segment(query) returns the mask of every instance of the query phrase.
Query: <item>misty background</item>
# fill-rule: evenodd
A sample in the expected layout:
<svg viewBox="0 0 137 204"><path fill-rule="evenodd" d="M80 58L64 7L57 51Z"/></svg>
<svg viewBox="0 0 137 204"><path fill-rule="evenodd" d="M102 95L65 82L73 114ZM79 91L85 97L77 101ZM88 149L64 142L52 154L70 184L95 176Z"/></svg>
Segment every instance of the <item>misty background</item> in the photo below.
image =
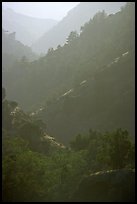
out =
<svg viewBox="0 0 137 204"><path fill-rule="evenodd" d="M135 2L2 2L2 170L2 198L4 202L58 202L78 201L103 202L135 202L135 196L135 76Z"/></svg>

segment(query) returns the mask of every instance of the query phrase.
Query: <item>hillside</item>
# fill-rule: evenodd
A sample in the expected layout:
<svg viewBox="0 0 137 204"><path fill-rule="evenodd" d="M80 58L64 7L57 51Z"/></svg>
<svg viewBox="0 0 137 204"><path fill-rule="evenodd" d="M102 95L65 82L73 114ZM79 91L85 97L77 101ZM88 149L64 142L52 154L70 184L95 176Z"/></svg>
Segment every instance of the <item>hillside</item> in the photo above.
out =
<svg viewBox="0 0 137 204"><path fill-rule="evenodd" d="M99 132L90 130L87 135L79 135L70 143L70 147L66 148L64 145L57 142L54 137L47 135L46 126L41 120L35 119L22 111L17 102L13 101L9 101L5 98L7 93L3 87L2 92L2 171L2 200L10 202L31 201L40 201L42 202L49 201L53 202L58 201L92 201L111 201L109 202L118 201L135 201L135 195L134 181L135 171L135 146L130 137L127 131L121 129L103 134Z"/></svg>
<svg viewBox="0 0 137 204"><path fill-rule="evenodd" d="M68 36L71 31L75 31L76 30L79 34L80 30L81 26L82 26L87 22L99 11L105 10L106 14L115 13L121 9L119 8L125 4L124 2L81 2L80 4L68 12L68 13L65 18L64 18L55 26L47 32L32 45L32 50L39 53L47 53L48 49L52 47L55 48L59 45L61 45L65 44L67 36Z"/></svg>
<svg viewBox="0 0 137 204"><path fill-rule="evenodd" d="M135 24L134 4L129 4L120 12L108 16L103 12L98 13L84 26L80 35L73 32L68 36L68 41L63 47L59 47L55 50L51 49L45 57L31 63L18 63L8 72L3 74L3 81L4 85L7 89L7 95L10 99L18 101L23 108L34 111L42 106L44 110L40 111L38 116L43 118L47 123L49 133L52 135L56 134L57 138L64 142L68 142L73 137L80 132L86 131L90 128L96 128L100 130L113 129L119 127L128 129L133 136L134 134L134 73L135 69L134 60ZM78 85L84 81L87 81L82 86ZM60 97L63 93L65 97ZM71 94L64 94L67 92Z"/></svg>
<svg viewBox="0 0 137 204"><path fill-rule="evenodd" d="M80 32L71 30L66 38L66 43L63 45L58 45L56 49L50 48L45 56L39 57L33 53L30 47L26 46L17 40L15 32L9 33L2 29L2 202L135 202L135 3L128 2L121 10L114 14L108 14L103 11L98 12L87 22L82 26ZM89 3L82 2L79 6L85 8ZM73 10L68 14L74 14ZM106 10L108 7L105 1ZM75 14L72 19L75 21ZM103 4L99 2L98 6Z"/></svg>
<svg viewBox="0 0 137 204"><path fill-rule="evenodd" d="M21 60L19 59L21 59L25 56L28 60L33 60L35 59L37 55L33 53L30 47L24 45L20 42L17 40L16 39L16 33L12 32L14 33L6 33L6 32L3 28L2 33L2 52L3 56L7 55L11 56L15 59ZM3 59L4 61L4 58Z"/></svg>
<svg viewBox="0 0 137 204"><path fill-rule="evenodd" d="M35 119L27 114L21 109L16 101L10 101L5 98L6 96L6 92L4 88L2 90L2 118L3 116L2 125L2 129L3 139L4 143L7 140L12 141L14 138L18 140L23 140L27 143L30 150L45 154L50 154L59 149L63 149L66 147L65 146L57 142L54 137L48 135L46 129L46 124L40 120L36 119ZM7 148L5 149L4 147L3 152L3 154L6 154Z"/></svg>
<svg viewBox="0 0 137 204"><path fill-rule="evenodd" d="M85 136L78 135L70 144L71 148L67 148L62 144L58 143L55 139L46 134L46 126L41 120L37 120L22 111L16 101L8 101L5 97L6 95L4 87L2 90L2 170L2 201L7 202L28 202L39 201L43 202L70 201L111 201L109 202L118 201L135 201L135 195L134 179L135 173L135 146L131 140L127 131L120 129L113 132L108 132L104 134L95 131L91 131Z"/></svg>
<svg viewBox="0 0 137 204"><path fill-rule="evenodd" d="M92 202L134 202L135 200L135 188L134 190L135 182L135 171L133 170L126 170L121 169L121 170L98 172L94 174L89 175L82 179L78 189L76 191L71 200L77 202L90 202L92 199ZM124 188L123 186L124 183Z"/></svg>
<svg viewBox="0 0 137 204"><path fill-rule="evenodd" d="M97 129L101 131L113 130L116 128L120 128L127 129L131 134L134 138L135 133L134 131L135 127L134 114L135 110L134 105L135 107L134 99L135 101L134 92L135 91L134 84L134 62L133 53L129 51L129 54L121 56L117 58L112 61L112 65L107 65L100 71L96 72L96 74L83 80L76 88L72 88L65 93L59 98L55 100L36 115L43 119L47 125L47 129L49 133L56 136L61 142L67 143L76 135L80 133L85 134L88 129ZM122 81L123 74L124 72L124 78Z"/></svg>
<svg viewBox="0 0 137 204"><path fill-rule="evenodd" d="M14 12L12 9L3 8L2 11L2 27L10 32L16 32L16 38L25 45L31 46L32 42L33 43L39 38L46 32L51 29L51 28L57 24L57 21L52 19L41 19L35 18Z"/></svg>
<svg viewBox="0 0 137 204"><path fill-rule="evenodd" d="M38 58L38 56L33 52L32 51L30 47L26 46L20 42L16 40L16 34L15 32L11 33L6 32L3 28L2 31L2 71L5 72L6 72L12 68L17 62L18 61L23 61L21 62L28 61L33 61L33 60Z"/></svg>

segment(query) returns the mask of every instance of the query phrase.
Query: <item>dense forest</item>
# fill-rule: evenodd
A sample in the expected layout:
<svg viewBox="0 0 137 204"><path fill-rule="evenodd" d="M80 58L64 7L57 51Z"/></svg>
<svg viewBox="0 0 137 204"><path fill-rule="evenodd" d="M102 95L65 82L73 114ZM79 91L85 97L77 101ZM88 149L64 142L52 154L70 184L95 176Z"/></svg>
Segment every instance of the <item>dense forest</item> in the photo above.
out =
<svg viewBox="0 0 137 204"><path fill-rule="evenodd" d="M46 125L41 121L35 120L21 110L16 102L5 99L5 90L3 87L3 100L2 105L3 115L2 132L3 130L2 145L2 178L3 190L2 188L3 201L11 202L52 201L130 201L134 201L134 188L135 148L130 136L126 130L119 129L113 132L107 132L104 134L90 129L86 135L77 135L70 143L68 147L56 142L55 138L48 136L46 132ZM89 192L88 196L84 196L88 193L81 189L83 181L86 189L90 183L90 178L87 185L84 180L91 176L91 184L94 191ZM106 196L102 187L100 190L100 184L106 186ZM98 177L95 179L96 172L98 172ZM82 190L82 193L77 193Z"/></svg>
<svg viewBox="0 0 137 204"><path fill-rule="evenodd" d="M72 30L66 40L65 45L59 45L56 49L50 48L47 54L39 58L30 48L12 38L3 31L3 65L2 69L3 73L2 104L2 201L7 202L69 202L87 201L94 202L135 202L135 132L134 106L135 96L135 81L134 77L135 71L135 50L134 46L135 42L135 10L134 3L127 3L118 13L107 15L104 10L97 13L81 28L80 34ZM11 48L15 51L11 53Z"/></svg>

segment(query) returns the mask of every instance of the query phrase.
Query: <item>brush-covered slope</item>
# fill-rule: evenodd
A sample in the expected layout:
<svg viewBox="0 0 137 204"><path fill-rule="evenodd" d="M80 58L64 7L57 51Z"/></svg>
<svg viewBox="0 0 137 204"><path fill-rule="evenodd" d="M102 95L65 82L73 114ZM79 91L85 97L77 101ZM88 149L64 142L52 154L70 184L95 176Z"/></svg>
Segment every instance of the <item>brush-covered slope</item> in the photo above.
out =
<svg viewBox="0 0 137 204"><path fill-rule="evenodd" d="M79 133L85 133L89 128L101 130L99 131L113 130L116 128L120 128L127 129L134 136L135 121L134 116L135 108L134 99L135 101L134 92L134 61L133 54L134 53L130 52L113 60L111 65L106 65L102 70L98 72L94 75L89 77L82 81L76 88L72 88L65 93L59 98L55 100L50 104L43 110L37 114L45 120L48 126L48 131L59 139L64 142L69 142L73 137Z"/></svg>
<svg viewBox="0 0 137 204"><path fill-rule="evenodd" d="M113 40L116 39L115 43L107 46L107 48L102 45L102 55L100 48L98 51L98 55L96 52L96 58L92 57L92 62L89 61L89 66L83 65L83 69L80 70L80 65L77 69L77 82L80 82L75 85L71 85L69 89L64 93L56 100L55 100L42 111L41 116L47 122L48 126L48 130L51 134L55 134L61 141L66 142L70 141L71 137L73 137L77 134L81 132L86 132L88 128L98 129L102 131L115 129L121 127L128 130L133 136L135 127L134 114L135 110L134 105L134 99L135 101L134 92L134 79L135 67L134 60L135 62L134 53L134 38L128 30L121 33L117 33ZM119 13L114 16L110 17L106 20L118 20L118 16L122 17L122 13ZM129 24L132 33L133 35L134 24ZM119 47L118 42L124 42L125 38L127 40L124 44ZM105 34L101 32L98 37L98 41L101 35ZM132 18L133 14L128 18L134 22ZM106 32L106 39L109 40L109 37ZM83 73L78 74L81 70ZM85 34L83 31L83 35L83 39ZM91 55L91 51L87 52ZM100 40L100 47L102 42ZM96 29L100 29L98 26ZM92 44L89 46L93 46L93 42ZM117 27L117 32L119 30ZM66 82L68 80L65 78ZM118 23L114 22L118 25ZM115 57L112 59L111 57ZM74 72L72 71L70 74ZM124 25L123 28L124 31ZM97 41L96 44L97 47Z"/></svg>
<svg viewBox="0 0 137 204"><path fill-rule="evenodd" d="M47 123L48 129L51 135L55 135L62 141L67 142L75 135L80 132L86 131L90 128L95 128L101 130L112 129L120 127L128 129L132 135L134 132L134 76L135 66L134 64L135 22L134 3L129 3L122 10L114 15L110 15L108 16L103 12L96 14L92 20L84 26L80 35L74 32L69 35L67 44L55 50L51 49L45 57L31 63L19 63L12 69L3 75L8 97L15 100L16 99L22 106L28 110L33 109L47 103L40 115Z"/></svg>
<svg viewBox="0 0 137 204"><path fill-rule="evenodd" d="M54 137L49 136L47 133L46 128L46 124L40 120L37 119L37 120L27 114L19 107L18 103L14 101L10 101L5 98L6 96L6 92L4 88L2 88L2 130L3 142L13 140L13 138L24 141L27 145L32 151L36 151L41 153L48 154L58 150L59 149L63 149L66 147L65 146L57 142ZM8 152L8 147L4 146L3 150L3 154L5 154L7 150Z"/></svg>

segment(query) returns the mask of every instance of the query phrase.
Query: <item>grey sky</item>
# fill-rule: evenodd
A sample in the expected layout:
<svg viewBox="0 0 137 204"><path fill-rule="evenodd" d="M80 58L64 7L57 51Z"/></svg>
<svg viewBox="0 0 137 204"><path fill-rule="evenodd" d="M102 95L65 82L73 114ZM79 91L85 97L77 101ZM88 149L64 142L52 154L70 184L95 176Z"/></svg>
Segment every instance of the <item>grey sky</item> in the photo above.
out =
<svg viewBox="0 0 137 204"><path fill-rule="evenodd" d="M68 11L80 3L81 2L2 2L2 6L5 8L10 8L16 12L19 13L29 16L40 18L51 18L56 20L60 20L64 17L65 17Z"/></svg>

